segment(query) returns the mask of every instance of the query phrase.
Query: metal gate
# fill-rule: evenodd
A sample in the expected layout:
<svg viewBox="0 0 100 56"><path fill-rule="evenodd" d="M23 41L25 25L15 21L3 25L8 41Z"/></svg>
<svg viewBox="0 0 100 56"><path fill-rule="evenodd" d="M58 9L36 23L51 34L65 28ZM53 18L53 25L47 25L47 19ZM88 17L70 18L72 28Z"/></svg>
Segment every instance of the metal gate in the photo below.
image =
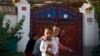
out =
<svg viewBox="0 0 100 56"><path fill-rule="evenodd" d="M82 44L83 46L82 41L82 14L78 12L74 11L72 10L74 9L69 9L69 8L63 5L57 5L53 4L55 5L51 4L53 5L48 5L41 7L37 8L33 8L31 11L31 19L30 23L31 21L30 28L30 34L33 34L34 32L39 34L41 36L43 34L43 30L45 27L53 25L55 23L59 23L61 29L60 38L60 42L64 45L72 49L73 50L75 51L72 53L67 52L65 51L61 51L60 49L60 56L71 56L69 55L76 56L82 56Z"/></svg>

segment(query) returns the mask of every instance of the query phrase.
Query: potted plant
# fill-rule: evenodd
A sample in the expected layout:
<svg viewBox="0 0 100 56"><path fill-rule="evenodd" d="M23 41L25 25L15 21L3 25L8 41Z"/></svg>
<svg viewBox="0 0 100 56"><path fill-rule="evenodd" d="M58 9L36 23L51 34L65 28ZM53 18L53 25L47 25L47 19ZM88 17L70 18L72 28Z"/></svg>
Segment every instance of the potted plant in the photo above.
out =
<svg viewBox="0 0 100 56"><path fill-rule="evenodd" d="M17 52L17 43L21 38L21 36L22 32L17 32L22 29L22 26L25 19L25 16L23 16L21 20L17 23L16 24L15 26L10 27L10 20L7 20L6 24L5 22L5 26L4 28L3 24L5 13L1 12L0 13L0 56L12 56L13 53Z"/></svg>

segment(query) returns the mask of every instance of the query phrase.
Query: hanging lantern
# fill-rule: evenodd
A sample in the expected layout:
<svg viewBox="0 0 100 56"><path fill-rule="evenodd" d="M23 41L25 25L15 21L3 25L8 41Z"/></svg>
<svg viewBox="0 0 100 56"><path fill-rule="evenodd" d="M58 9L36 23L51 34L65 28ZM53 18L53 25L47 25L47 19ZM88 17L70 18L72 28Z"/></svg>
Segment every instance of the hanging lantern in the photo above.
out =
<svg viewBox="0 0 100 56"><path fill-rule="evenodd" d="M93 8L94 7L90 4L87 4L86 8L86 12L89 13L90 13Z"/></svg>

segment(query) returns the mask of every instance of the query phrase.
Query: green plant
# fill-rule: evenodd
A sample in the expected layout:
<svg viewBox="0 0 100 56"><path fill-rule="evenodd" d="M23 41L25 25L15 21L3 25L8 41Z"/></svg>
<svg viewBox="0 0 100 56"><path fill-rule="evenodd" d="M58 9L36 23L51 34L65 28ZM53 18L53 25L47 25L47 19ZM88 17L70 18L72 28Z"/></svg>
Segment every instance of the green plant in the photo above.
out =
<svg viewBox="0 0 100 56"><path fill-rule="evenodd" d="M0 12L0 56L11 56L12 53L13 51L10 50L9 48L13 48L11 46L13 42L14 44L17 43L21 39L21 34L22 34L22 32L17 32L22 29L22 26L25 19L25 16L23 16L23 18L14 27L12 26L12 27L10 27L10 23L12 23L8 19L7 22L5 23L5 27L3 26L4 16L5 16L5 13L2 12ZM20 36L20 37L19 36ZM9 46L10 46L10 47ZM9 48L8 47L9 47Z"/></svg>
<svg viewBox="0 0 100 56"><path fill-rule="evenodd" d="M26 55L22 52L16 52L16 53L12 55L14 56L24 56Z"/></svg>
<svg viewBox="0 0 100 56"><path fill-rule="evenodd" d="M97 1L93 0L92 1L93 5L94 5L96 17L98 23L99 33L98 31L99 37L99 43L100 41L100 0L95 0ZM92 54L92 56L100 56L100 42L98 45L94 47Z"/></svg>
<svg viewBox="0 0 100 56"><path fill-rule="evenodd" d="M92 56L100 56L100 44L96 46L93 51Z"/></svg>

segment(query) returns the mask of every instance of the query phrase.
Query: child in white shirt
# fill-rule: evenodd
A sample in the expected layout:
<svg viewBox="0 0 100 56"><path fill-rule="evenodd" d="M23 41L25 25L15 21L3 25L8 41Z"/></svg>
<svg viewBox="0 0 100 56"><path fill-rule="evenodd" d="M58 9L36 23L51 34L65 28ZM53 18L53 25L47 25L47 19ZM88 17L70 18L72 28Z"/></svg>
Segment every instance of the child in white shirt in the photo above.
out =
<svg viewBox="0 0 100 56"><path fill-rule="evenodd" d="M44 36L42 36L42 40L40 46L40 50L42 54L42 56L56 56L58 51L58 45L54 39L53 35L53 31L52 28L45 28L44 32Z"/></svg>

